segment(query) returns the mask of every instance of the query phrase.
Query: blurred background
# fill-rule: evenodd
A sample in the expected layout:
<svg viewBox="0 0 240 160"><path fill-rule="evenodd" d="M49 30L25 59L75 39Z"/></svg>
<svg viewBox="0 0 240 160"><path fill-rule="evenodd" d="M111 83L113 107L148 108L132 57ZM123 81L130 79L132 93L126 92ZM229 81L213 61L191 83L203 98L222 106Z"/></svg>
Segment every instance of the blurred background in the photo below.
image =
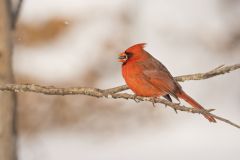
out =
<svg viewBox="0 0 240 160"><path fill-rule="evenodd" d="M97 87L102 89L121 85L125 83L121 75L121 64L117 62L117 55L133 44L147 42L146 50L166 65L174 76L208 71L222 64L229 65L240 62L240 0L203 0L199 1L191 0L171 0L167 1L159 0L93 0L86 1L72 0L25 0L22 7L16 31L14 57L14 70L17 83L32 83L62 87L81 86ZM137 103L133 101L105 99L98 99L81 95L71 96L48 96L31 93L25 93L18 96L18 130L19 134L18 147L19 160L75 160L79 159L90 160L152 160L167 159L172 160L181 159L190 160L227 159L231 160L240 158L240 134L239 130L225 123L210 124L200 115L180 112L177 114L171 109L159 104L154 108L150 102ZM181 83L185 91L207 108L216 108L215 114L222 116L240 124L240 71L235 71L228 74L201 81L192 81Z"/></svg>

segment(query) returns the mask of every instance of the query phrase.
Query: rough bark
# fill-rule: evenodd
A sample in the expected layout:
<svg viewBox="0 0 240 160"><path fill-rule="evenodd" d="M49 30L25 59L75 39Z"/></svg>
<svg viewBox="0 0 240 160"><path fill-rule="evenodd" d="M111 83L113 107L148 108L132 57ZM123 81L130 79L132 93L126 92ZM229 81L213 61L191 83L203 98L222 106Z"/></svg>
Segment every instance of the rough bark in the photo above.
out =
<svg viewBox="0 0 240 160"><path fill-rule="evenodd" d="M0 92L0 160L16 160L15 126L15 97L13 93L4 93ZM12 60L11 61L12 51L12 45L11 38L12 40L11 25L11 19L10 4L9 0L0 0L0 84L13 83Z"/></svg>

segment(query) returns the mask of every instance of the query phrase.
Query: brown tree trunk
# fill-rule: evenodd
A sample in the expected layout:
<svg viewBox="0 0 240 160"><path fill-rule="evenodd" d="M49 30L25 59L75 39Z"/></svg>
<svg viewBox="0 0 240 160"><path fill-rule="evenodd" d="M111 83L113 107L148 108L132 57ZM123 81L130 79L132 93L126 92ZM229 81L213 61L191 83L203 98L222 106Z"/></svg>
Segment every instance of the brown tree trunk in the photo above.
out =
<svg viewBox="0 0 240 160"><path fill-rule="evenodd" d="M9 92L10 93L4 92L0 92L0 160L15 160L16 158L15 124L15 106L16 100L14 94ZM9 0L0 0L0 84L13 83L12 60L11 61L12 55L12 41L11 22L11 18L10 5Z"/></svg>

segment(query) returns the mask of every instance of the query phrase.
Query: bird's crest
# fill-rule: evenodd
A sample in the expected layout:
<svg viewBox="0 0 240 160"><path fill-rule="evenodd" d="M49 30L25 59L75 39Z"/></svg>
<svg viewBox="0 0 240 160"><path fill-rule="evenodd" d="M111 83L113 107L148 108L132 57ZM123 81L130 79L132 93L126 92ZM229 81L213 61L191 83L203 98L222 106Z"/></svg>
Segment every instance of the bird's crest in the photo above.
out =
<svg viewBox="0 0 240 160"><path fill-rule="evenodd" d="M129 53L133 52L134 53L135 52L142 51L144 48L146 44L147 43L138 43L140 44L136 44L130 47L125 51L127 52L131 52Z"/></svg>

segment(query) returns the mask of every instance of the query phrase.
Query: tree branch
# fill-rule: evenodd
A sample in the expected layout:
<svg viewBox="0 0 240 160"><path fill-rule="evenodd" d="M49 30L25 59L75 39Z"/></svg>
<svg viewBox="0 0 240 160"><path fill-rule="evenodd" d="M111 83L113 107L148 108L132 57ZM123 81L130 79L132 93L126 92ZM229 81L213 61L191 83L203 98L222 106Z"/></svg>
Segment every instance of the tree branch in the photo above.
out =
<svg viewBox="0 0 240 160"><path fill-rule="evenodd" d="M161 98L141 97L130 94L124 93L117 93L127 89L129 88L125 85L112 88L103 90L103 89L84 87L57 88L53 86L44 86L33 84L2 84L4 85L0 85L0 90L2 91L21 92L31 92L40 93L48 95L77 95L77 94L90 96L100 98L127 99L131 99L137 101L147 101L157 103L161 103L172 108L176 110L193 113L198 113L204 115L204 114L208 114L219 120L229 124L235 127L240 128L240 126L226 119L210 113L214 109L207 110L203 110L192 108L186 107L182 105L176 103L172 103L168 101ZM234 64L236 65L228 66L220 66L208 72L181 76L175 77L176 80L181 82L189 80L201 80L210 78L219 75L227 73L231 71L236 70L240 68L240 64Z"/></svg>
<svg viewBox="0 0 240 160"><path fill-rule="evenodd" d="M231 72L232 71L236 70L240 68L240 64L234 64L236 65L225 66L224 68L224 65L220 65L220 66L208 72L204 73L200 73L188 75L186 75L175 77L176 80L180 82L183 82L189 80L202 80L206 79L219 75Z"/></svg>

